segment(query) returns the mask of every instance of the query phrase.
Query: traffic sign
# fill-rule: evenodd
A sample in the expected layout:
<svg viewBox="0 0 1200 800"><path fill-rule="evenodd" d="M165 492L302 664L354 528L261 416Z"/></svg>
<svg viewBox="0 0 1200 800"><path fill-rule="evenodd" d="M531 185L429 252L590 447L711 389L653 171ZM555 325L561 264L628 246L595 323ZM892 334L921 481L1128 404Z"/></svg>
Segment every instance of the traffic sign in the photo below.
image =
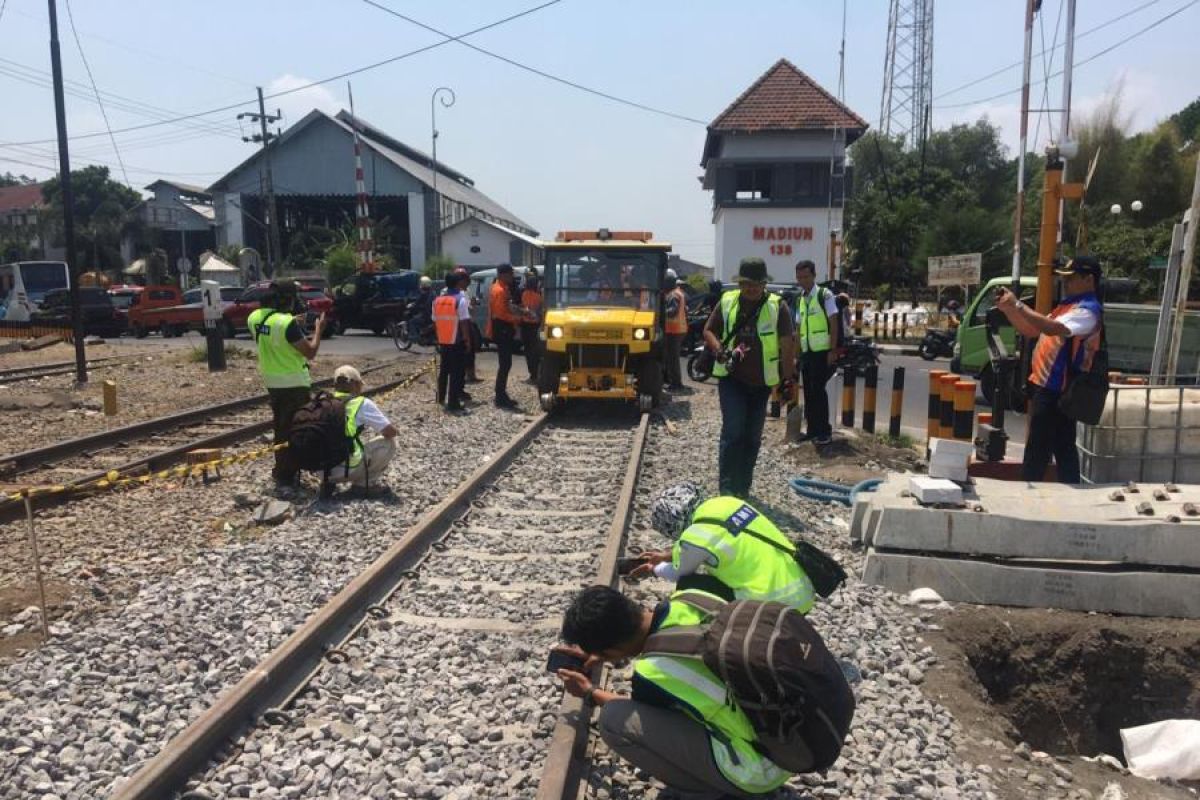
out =
<svg viewBox="0 0 1200 800"><path fill-rule="evenodd" d="M981 275L982 253L977 253L932 257L928 258L928 275L927 286L961 286L974 285L980 282Z"/></svg>

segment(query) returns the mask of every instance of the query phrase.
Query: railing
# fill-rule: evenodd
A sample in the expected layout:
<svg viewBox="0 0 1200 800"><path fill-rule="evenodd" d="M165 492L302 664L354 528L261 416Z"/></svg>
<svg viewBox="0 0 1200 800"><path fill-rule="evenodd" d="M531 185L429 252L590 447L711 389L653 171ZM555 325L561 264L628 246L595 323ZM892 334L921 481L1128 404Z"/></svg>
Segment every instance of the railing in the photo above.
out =
<svg viewBox="0 0 1200 800"><path fill-rule="evenodd" d="M1200 483L1200 389L1195 386L1166 385L1160 381L1152 381L1146 376L1136 376L1112 382L1104 413L1098 425L1078 425L1076 445L1080 455L1081 475L1088 483L1114 483L1130 481ZM1195 384L1198 376L1190 375L1175 378L1181 382Z"/></svg>

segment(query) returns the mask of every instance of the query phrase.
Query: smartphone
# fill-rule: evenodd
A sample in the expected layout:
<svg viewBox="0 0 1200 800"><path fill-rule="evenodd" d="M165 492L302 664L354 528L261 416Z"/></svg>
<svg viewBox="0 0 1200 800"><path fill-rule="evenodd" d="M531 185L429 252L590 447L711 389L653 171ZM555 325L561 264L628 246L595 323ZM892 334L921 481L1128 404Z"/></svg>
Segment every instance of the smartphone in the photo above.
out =
<svg viewBox="0 0 1200 800"><path fill-rule="evenodd" d="M647 558L644 556L636 556L634 557L622 557L617 560L617 574L622 577L627 576L635 569L643 564L647 563Z"/></svg>
<svg viewBox="0 0 1200 800"><path fill-rule="evenodd" d="M551 673L555 673L560 669L567 669L578 672L583 672L584 666L584 660L573 654L557 650L554 650L550 652L546 667L546 670Z"/></svg>

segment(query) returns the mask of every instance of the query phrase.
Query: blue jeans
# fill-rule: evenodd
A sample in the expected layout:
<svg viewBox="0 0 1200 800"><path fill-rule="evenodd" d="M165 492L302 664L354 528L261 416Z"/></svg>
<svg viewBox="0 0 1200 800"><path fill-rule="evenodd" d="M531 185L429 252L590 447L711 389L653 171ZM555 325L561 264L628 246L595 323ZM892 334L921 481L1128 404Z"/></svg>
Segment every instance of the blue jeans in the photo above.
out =
<svg viewBox="0 0 1200 800"><path fill-rule="evenodd" d="M761 441L771 386L750 386L731 377L724 377L718 381L718 393L722 419L718 456L719 482L719 494L746 498L749 494Z"/></svg>

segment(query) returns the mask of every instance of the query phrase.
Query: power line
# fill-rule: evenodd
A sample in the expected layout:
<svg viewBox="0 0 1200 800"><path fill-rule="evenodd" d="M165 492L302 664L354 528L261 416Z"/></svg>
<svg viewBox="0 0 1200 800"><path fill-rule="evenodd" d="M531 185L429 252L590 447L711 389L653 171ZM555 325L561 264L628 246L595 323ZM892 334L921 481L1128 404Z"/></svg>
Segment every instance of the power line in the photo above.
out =
<svg viewBox="0 0 1200 800"><path fill-rule="evenodd" d="M1015 68L1021 67L1023 62L1019 60L1015 62L999 68L985 75L955 87L935 96L934 101L939 100L964 89L972 87ZM1082 39L1091 34L1099 31L1162 1L1163 0L1150 0L1138 6L1077 35L1076 40ZM1046 55L1044 50L1036 55L1040 57Z"/></svg>
<svg viewBox="0 0 1200 800"><path fill-rule="evenodd" d="M525 71L566 86L621 104L641 110L671 118L707 126L705 121L674 112L661 109L604 92L544 71L465 41L399 12L373 0L362 0L367 4L428 31L447 38L446 42L457 40L461 45Z"/></svg>
<svg viewBox="0 0 1200 800"><path fill-rule="evenodd" d="M487 30L492 29L556 4L562 0L549 1L441 41L425 46L379 61L299 86L266 95L263 99L275 99L328 83L341 80L424 53ZM191 120L222 113L256 103L257 98L232 103L207 110L181 115L168 119L115 129L112 133L119 134ZM54 137L20 142L2 142L0 147L15 145L37 145L57 142ZM104 131L69 136L70 141L106 136Z"/></svg>
<svg viewBox="0 0 1200 800"><path fill-rule="evenodd" d="M75 42L98 105L116 158L121 170L125 183L132 188L120 151L113 133L106 109L102 100L91 69L82 46L74 21L72 7L70 0L65 0L65 4L69 22Z"/></svg>
<svg viewBox="0 0 1200 800"><path fill-rule="evenodd" d="M1191 0L1184 5L1131 34L1122 40L1099 51L1085 59L1076 63L1075 68L1080 67L1103 56L1143 35L1200 2L1200 0ZM968 102L937 106L941 110L967 107L977 105L1015 94L1020 93L1021 88L998 93L994 95ZM1063 75L1063 70L1059 70L1048 77L1053 78Z"/></svg>

